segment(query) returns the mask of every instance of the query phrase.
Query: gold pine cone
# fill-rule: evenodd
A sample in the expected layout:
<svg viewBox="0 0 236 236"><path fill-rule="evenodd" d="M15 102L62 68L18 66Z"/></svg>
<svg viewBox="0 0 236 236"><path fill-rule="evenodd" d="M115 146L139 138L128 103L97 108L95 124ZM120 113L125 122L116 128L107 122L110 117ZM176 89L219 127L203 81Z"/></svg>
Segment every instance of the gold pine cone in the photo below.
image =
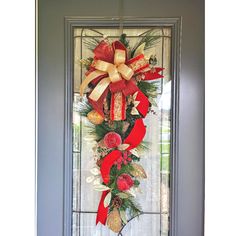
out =
<svg viewBox="0 0 236 236"><path fill-rule="evenodd" d="M134 169L131 171L130 170L130 174L134 176L135 177L145 178L143 179L147 178L147 176L145 171L142 166L138 164L133 162L132 164L131 164Z"/></svg>
<svg viewBox="0 0 236 236"><path fill-rule="evenodd" d="M120 214L117 208L114 208L109 214L107 220L107 225L113 232L117 233L121 230L122 226L122 221L120 215Z"/></svg>
<svg viewBox="0 0 236 236"><path fill-rule="evenodd" d="M91 110L93 111L90 111L87 115L88 120L92 123L96 125L97 125L101 124L104 120L104 118L95 110Z"/></svg>

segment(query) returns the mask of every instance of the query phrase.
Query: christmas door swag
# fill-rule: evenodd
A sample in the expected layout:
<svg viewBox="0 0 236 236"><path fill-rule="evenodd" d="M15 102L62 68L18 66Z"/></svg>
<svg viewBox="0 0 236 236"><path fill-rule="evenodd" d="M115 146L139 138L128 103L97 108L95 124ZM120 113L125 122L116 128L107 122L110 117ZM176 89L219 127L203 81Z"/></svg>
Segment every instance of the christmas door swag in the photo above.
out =
<svg viewBox="0 0 236 236"><path fill-rule="evenodd" d="M94 39L86 42L87 46L93 51L95 57L81 60L82 65L87 68L84 79L80 87L80 93L81 97L86 95L86 99L83 98L80 105L80 114L86 116L90 123L90 132L94 134L96 144L94 151L96 159L96 163L95 167L91 169L92 176L86 178L87 183L93 183L94 189L102 192L97 214L96 223L101 223L108 226L113 232L118 232L127 224L128 220L142 213L140 204L136 201L135 196L140 189L139 186L141 180L147 178L144 168L138 163L140 160L139 152L147 149L147 143L143 141L146 131L146 127L144 123L144 119L149 112L154 112L151 108L155 103L154 99L157 97L157 84L155 80L159 79L163 77L160 73L163 69L155 66L155 57L146 58L144 54L145 50L155 46L160 37L154 36L154 32L152 30L140 39L135 46L131 48L125 34L121 35L119 40L111 42L105 37L100 41Z"/></svg>

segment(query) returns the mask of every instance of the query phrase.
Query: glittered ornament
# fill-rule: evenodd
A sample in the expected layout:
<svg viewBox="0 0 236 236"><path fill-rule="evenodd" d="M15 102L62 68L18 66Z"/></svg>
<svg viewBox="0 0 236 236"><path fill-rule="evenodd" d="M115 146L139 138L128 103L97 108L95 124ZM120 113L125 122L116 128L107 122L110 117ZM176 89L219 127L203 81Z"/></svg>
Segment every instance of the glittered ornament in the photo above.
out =
<svg viewBox="0 0 236 236"><path fill-rule="evenodd" d="M92 123L96 125L97 125L101 124L104 120L104 118L95 110L91 110L93 111L90 111L87 115L88 120Z"/></svg>
<svg viewBox="0 0 236 236"><path fill-rule="evenodd" d="M126 191L130 189L134 184L134 182L130 175L126 174L121 174L117 179L117 188L121 191Z"/></svg>
<svg viewBox="0 0 236 236"><path fill-rule="evenodd" d="M109 148L114 148L119 146L122 142L121 136L118 134L114 132L110 132L108 133L104 136L104 140L103 140L106 147Z"/></svg>
<svg viewBox="0 0 236 236"><path fill-rule="evenodd" d="M114 208L109 214L107 220L107 225L113 232L117 233L121 230L122 226L122 222L119 211L117 208Z"/></svg>

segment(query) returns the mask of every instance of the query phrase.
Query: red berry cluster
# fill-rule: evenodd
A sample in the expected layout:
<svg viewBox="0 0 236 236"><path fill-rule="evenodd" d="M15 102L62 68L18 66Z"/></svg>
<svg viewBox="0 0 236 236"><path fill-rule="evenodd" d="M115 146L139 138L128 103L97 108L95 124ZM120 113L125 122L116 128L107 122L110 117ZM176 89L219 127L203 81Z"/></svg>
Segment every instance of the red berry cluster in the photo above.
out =
<svg viewBox="0 0 236 236"><path fill-rule="evenodd" d="M133 160L129 157L130 152L128 151L124 151L122 156L118 158L116 162L114 163L117 165L117 169L120 170L123 162L124 165L126 165Z"/></svg>

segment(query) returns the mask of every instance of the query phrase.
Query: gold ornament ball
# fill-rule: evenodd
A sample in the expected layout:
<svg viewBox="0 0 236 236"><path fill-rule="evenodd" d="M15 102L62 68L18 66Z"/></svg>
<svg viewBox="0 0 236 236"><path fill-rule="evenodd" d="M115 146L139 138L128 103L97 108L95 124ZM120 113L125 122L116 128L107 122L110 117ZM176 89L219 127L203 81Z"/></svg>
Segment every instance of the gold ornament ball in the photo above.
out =
<svg viewBox="0 0 236 236"><path fill-rule="evenodd" d="M96 125L97 125L101 124L104 120L104 119L97 111L93 110L91 111L87 114L87 116L88 120L92 123Z"/></svg>

